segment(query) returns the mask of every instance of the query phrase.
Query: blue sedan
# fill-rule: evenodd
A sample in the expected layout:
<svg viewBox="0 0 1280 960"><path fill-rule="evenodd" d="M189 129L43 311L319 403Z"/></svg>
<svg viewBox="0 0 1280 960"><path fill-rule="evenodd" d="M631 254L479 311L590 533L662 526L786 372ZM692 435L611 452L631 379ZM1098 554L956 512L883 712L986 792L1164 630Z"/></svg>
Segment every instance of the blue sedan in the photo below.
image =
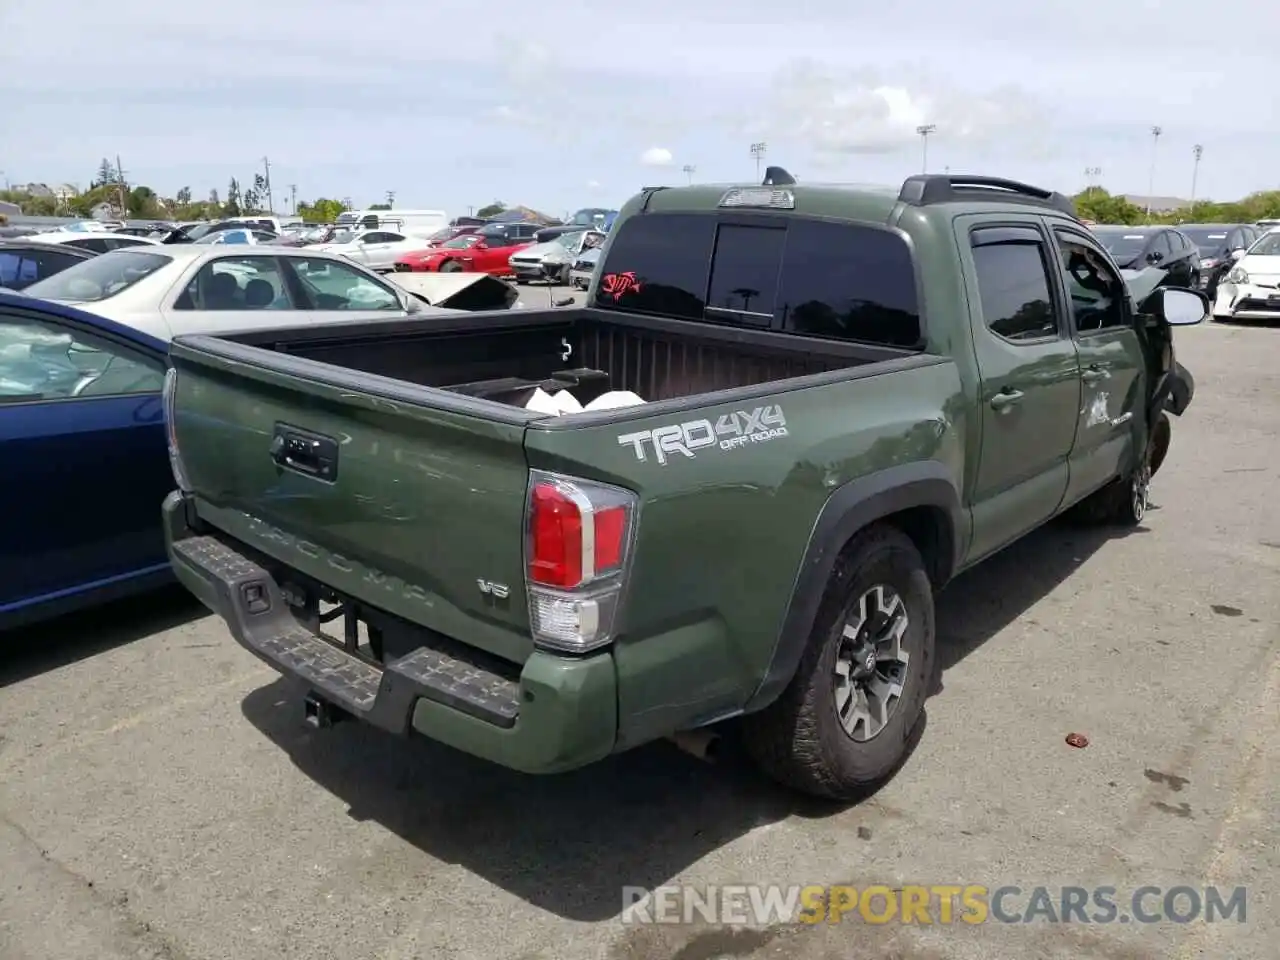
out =
<svg viewBox="0 0 1280 960"><path fill-rule="evenodd" d="M165 343L145 334L77 309L0 291L0 630L165 584L171 579L160 521L160 504L173 485L166 443L163 392L167 364Z"/></svg>

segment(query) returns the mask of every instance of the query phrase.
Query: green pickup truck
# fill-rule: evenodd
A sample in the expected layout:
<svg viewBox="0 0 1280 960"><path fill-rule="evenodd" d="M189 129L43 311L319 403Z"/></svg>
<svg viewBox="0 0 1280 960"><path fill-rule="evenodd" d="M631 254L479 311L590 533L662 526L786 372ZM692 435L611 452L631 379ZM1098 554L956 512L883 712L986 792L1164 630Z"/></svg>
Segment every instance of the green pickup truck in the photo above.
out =
<svg viewBox="0 0 1280 960"><path fill-rule="evenodd" d="M889 776L902 760L936 671L934 595L949 579L1070 507L1116 525L1142 521L1150 479L1169 449L1169 419L1192 400L1192 378L1174 361L1171 325L1199 323L1208 313L1204 295L1124 277L1063 196L1020 183L983 177L914 176L894 190L801 183L775 167L762 184L645 189L622 209L583 305L176 338L165 394L176 489L163 505L171 561L181 581L225 621L237 642L302 686L311 723L354 717L399 734L418 733L519 771L550 774L738 716L749 751L771 777L813 795L852 798Z"/></svg>

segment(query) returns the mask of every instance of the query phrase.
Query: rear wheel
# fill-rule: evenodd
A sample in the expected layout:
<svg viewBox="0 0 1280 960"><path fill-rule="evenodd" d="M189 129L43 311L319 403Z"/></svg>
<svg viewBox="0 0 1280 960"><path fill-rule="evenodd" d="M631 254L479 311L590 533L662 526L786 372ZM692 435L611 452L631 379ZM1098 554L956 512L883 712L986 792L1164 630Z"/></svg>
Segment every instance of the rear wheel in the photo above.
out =
<svg viewBox="0 0 1280 960"><path fill-rule="evenodd" d="M860 533L845 549L828 584L808 644L791 683L772 705L744 719L745 746L762 770L782 784L811 795L845 800L861 796L889 777L907 755L910 738L921 718L934 664L935 630L932 588L921 557L911 540L895 528L879 525Z"/></svg>
<svg viewBox="0 0 1280 960"><path fill-rule="evenodd" d="M462 264L455 260L447 260L439 267L439 272L462 272L463 269Z"/></svg>

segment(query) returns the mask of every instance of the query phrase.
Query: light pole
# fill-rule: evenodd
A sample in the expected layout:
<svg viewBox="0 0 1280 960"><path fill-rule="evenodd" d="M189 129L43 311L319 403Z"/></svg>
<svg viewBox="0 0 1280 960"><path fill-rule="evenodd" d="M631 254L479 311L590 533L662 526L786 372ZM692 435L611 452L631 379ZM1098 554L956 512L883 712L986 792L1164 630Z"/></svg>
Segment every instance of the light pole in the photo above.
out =
<svg viewBox="0 0 1280 960"><path fill-rule="evenodd" d="M927 149L928 137L936 131L936 124L924 124L916 127L916 133L921 137L922 147L922 173L927 173Z"/></svg>
<svg viewBox="0 0 1280 960"><path fill-rule="evenodd" d="M1102 173L1101 167L1086 167L1084 173L1086 177L1087 185L1087 189L1091 191L1098 186L1098 180Z"/></svg>
<svg viewBox="0 0 1280 960"><path fill-rule="evenodd" d="M389 210L393 207L395 196L396 196L395 191L388 190L385 195L386 202Z"/></svg>
<svg viewBox="0 0 1280 960"><path fill-rule="evenodd" d="M1163 132L1161 126L1155 125L1150 128L1153 139L1152 153L1149 176L1149 185L1146 209L1146 216L1150 217L1152 208L1151 206L1154 193L1154 185L1158 147L1158 141Z"/></svg>
<svg viewBox="0 0 1280 960"><path fill-rule="evenodd" d="M693 175L696 171L696 166L688 164L686 164L681 168L688 178L689 185L691 185L693 181Z"/></svg>
<svg viewBox="0 0 1280 960"><path fill-rule="evenodd" d="M754 158L756 167L756 179L760 180L760 166L762 161L766 154L767 148L766 142L757 142L750 145L750 155Z"/></svg>
<svg viewBox="0 0 1280 960"><path fill-rule="evenodd" d="M1193 146L1193 171L1191 185L1191 190L1190 205L1193 218L1197 193L1198 171L1203 152L1203 147L1200 143Z"/></svg>

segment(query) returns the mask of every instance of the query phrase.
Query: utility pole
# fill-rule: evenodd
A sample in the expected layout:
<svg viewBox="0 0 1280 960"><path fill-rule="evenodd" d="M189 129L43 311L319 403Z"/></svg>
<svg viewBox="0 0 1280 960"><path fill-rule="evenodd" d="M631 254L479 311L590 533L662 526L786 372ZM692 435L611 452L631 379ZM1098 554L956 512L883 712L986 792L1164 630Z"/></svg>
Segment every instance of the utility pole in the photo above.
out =
<svg viewBox="0 0 1280 960"><path fill-rule="evenodd" d="M756 167L756 179L759 180L761 175L760 167L767 151L767 142L757 142L750 145L750 155L754 158Z"/></svg>
<svg viewBox="0 0 1280 960"><path fill-rule="evenodd" d="M1149 219L1152 211L1152 201L1154 194L1154 186L1158 147L1158 141L1163 132L1162 127L1156 125L1149 128L1153 139L1151 162L1149 174L1149 186L1146 209L1146 214Z"/></svg>
<svg viewBox="0 0 1280 960"><path fill-rule="evenodd" d="M927 173L927 161L928 157L927 152L928 137L937 130L936 124L923 124L916 128L917 134L921 137L922 147L922 173Z"/></svg>
<svg viewBox="0 0 1280 960"><path fill-rule="evenodd" d="M687 175L689 184L691 185L693 181L693 175L696 171L696 166L688 164L686 164L682 167L682 171Z"/></svg>
<svg viewBox="0 0 1280 960"><path fill-rule="evenodd" d="M386 202L389 209L393 208L395 197L396 196L395 191L388 190L385 195Z"/></svg>
<svg viewBox="0 0 1280 960"><path fill-rule="evenodd" d="M1193 218L1194 214L1197 192L1198 171L1203 152L1203 147L1200 143L1193 146L1193 171L1191 185L1191 190L1190 205Z"/></svg>
<svg viewBox="0 0 1280 960"><path fill-rule="evenodd" d="M127 215L127 209L125 179L124 173L119 155L116 155L116 161L117 183L120 209L122 218Z"/></svg>
<svg viewBox="0 0 1280 960"><path fill-rule="evenodd" d="M291 203L291 214L296 216L297 212L297 202L296 198L297 194L297 184L289 184Z"/></svg>
<svg viewBox="0 0 1280 960"><path fill-rule="evenodd" d="M1087 184L1087 188L1090 192L1098 186L1098 179L1100 178L1102 171L1100 167L1086 167L1084 173L1086 177Z"/></svg>
<svg viewBox="0 0 1280 960"><path fill-rule="evenodd" d="M352 200L349 196L344 198L343 205L344 203L344 208L348 211L352 210Z"/></svg>
<svg viewBox="0 0 1280 960"><path fill-rule="evenodd" d="M272 193L270 170L270 162L268 157L264 156L262 160L264 167L264 182L268 209L268 213L274 214L274 205Z"/></svg>

